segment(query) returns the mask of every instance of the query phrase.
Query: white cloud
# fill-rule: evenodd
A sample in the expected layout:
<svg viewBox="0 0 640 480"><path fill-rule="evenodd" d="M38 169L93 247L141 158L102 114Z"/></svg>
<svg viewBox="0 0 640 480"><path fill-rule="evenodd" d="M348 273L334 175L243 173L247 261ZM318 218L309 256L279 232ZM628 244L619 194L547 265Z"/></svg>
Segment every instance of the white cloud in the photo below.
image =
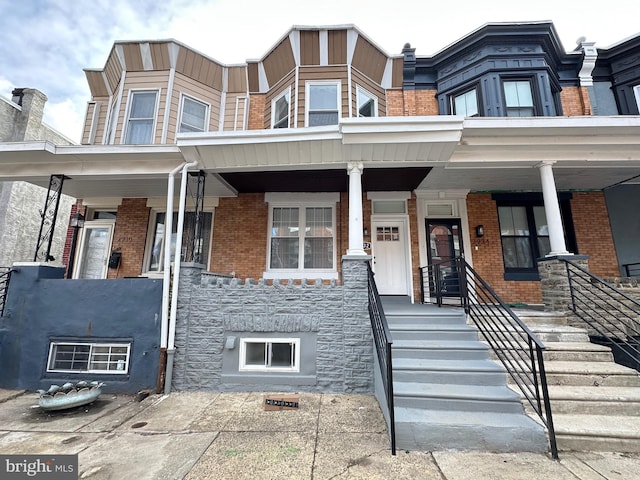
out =
<svg viewBox="0 0 640 480"><path fill-rule="evenodd" d="M577 2L570 0L538 0L534 2L515 2L511 0L458 0L455 4L437 8L423 0L397 0L393 2L374 0L325 0L318 2L299 0L281 0L274 2L259 0L135 0L33 0L16 3L10 0L0 0L0 30L2 37L0 44L0 95L8 97L13 87L32 87L42 91L50 98L45 112L46 120L71 138L80 138L82 118L90 94L82 68L102 68L115 40L174 38L224 63L239 63L262 56L292 25L323 25L353 23L389 54L399 54L405 42L410 42L418 55L431 55L488 22L553 20L565 49L573 50L577 38L584 35L599 46L606 46L638 33L637 0L618 0L609 8L593 1Z"/></svg>

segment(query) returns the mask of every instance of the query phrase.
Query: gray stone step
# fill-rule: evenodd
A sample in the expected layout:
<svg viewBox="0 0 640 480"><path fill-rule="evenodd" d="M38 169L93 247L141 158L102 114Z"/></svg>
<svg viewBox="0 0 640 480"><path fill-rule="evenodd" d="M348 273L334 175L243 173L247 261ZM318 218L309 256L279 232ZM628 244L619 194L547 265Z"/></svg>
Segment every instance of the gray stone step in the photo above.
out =
<svg viewBox="0 0 640 480"><path fill-rule="evenodd" d="M477 330L469 325L463 324L409 324L404 323L389 325L393 340L409 340L413 339L418 340L460 340L477 341L478 337Z"/></svg>
<svg viewBox="0 0 640 480"><path fill-rule="evenodd" d="M589 342L589 337L584 329L567 326L551 325L539 325L531 328L531 330L538 339L544 343L553 342ZM497 328L497 325L488 330L487 336L491 338L498 339L525 338L523 330L514 328L510 326L502 328ZM480 338L484 340L485 334L480 331Z"/></svg>
<svg viewBox="0 0 640 480"><path fill-rule="evenodd" d="M564 386L550 385L548 388L553 414L612 415L619 415L640 416L640 388L634 387L622 387Z"/></svg>
<svg viewBox="0 0 640 480"><path fill-rule="evenodd" d="M632 416L600 415L558 414L553 416L558 448L565 451L591 451L640 452L640 416Z"/></svg>
<svg viewBox="0 0 640 480"><path fill-rule="evenodd" d="M545 362L552 361L598 362L613 362L613 357L610 348L592 343L582 342L546 342L543 357ZM528 352L528 344L522 343L517 347L523 351ZM498 359L492 348L490 354L492 359Z"/></svg>
<svg viewBox="0 0 640 480"><path fill-rule="evenodd" d="M449 359L453 360L460 359L473 360L489 358L489 350L488 346L478 341L437 341L415 340L394 340L392 348L393 359L400 358L439 359Z"/></svg>
<svg viewBox="0 0 640 480"><path fill-rule="evenodd" d="M394 380L401 382L419 382L445 384L443 383L474 385L504 385L506 379L504 368L491 360L479 360L473 361L459 360L418 359L408 358L397 358L393 360Z"/></svg>
<svg viewBox="0 0 640 480"><path fill-rule="evenodd" d="M501 413L431 410L395 407L397 449L431 451L454 449L467 450L481 449L498 452L545 452L548 448L545 431L540 425L525 415Z"/></svg>
<svg viewBox="0 0 640 480"><path fill-rule="evenodd" d="M518 394L505 385L499 386L487 386L421 383L413 382L402 382L394 381L394 402L398 407L417 408L431 410L488 412L522 414L524 410Z"/></svg>
<svg viewBox="0 0 640 480"><path fill-rule="evenodd" d="M589 362L545 361L545 365L547 377L548 385L594 386L611 386L640 387L640 378L635 370L623 366L612 362Z"/></svg>

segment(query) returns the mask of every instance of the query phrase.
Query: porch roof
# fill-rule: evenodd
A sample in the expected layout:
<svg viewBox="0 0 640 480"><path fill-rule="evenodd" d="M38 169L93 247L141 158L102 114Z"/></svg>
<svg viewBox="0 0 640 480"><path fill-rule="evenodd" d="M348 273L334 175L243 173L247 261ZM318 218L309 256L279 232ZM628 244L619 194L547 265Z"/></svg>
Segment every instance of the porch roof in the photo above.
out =
<svg viewBox="0 0 640 480"><path fill-rule="evenodd" d="M187 161L197 161L197 168L208 172L205 196L230 196L269 181L281 191L287 191L282 181L297 182L291 190L304 191L320 181L329 182L333 178L345 179L348 162L361 162L370 174L372 190L428 189L432 190L465 189L474 191L503 190L540 190L540 179L537 165L544 160L554 162L554 174L558 190L585 189L601 189L620 182L630 182L640 174L640 116L591 117L467 118L456 116L432 116L428 117L391 117L343 119L336 126L295 129L180 134L177 145L73 145L57 146L44 141L0 144L0 180L23 180L46 187L50 174L64 174L71 178L65 182L64 192L75 197L162 197L166 195L167 173Z"/></svg>

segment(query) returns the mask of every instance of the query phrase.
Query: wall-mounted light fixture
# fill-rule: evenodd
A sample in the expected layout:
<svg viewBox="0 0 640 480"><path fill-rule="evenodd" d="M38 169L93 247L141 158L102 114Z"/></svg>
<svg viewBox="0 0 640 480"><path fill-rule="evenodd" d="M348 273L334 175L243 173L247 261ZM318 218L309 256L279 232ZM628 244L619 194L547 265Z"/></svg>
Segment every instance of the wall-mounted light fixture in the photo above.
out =
<svg viewBox="0 0 640 480"><path fill-rule="evenodd" d="M476 237L478 238L482 238L484 235L484 226L482 225L477 225L475 228Z"/></svg>

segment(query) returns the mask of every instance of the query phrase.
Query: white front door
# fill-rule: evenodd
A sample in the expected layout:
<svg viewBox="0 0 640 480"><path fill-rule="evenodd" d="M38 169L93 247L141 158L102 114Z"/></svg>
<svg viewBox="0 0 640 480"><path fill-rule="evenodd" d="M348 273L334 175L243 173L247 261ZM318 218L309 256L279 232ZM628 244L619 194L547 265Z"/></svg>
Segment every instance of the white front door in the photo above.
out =
<svg viewBox="0 0 640 480"><path fill-rule="evenodd" d="M399 218L398 220L372 220L372 242L373 268L376 283L379 293L383 295L409 295L408 263L407 238L407 222Z"/></svg>
<svg viewBox="0 0 640 480"><path fill-rule="evenodd" d="M98 222L86 222L82 232L82 235L76 270L74 278L85 279L104 279L107 275L107 268L108 260L111 248L113 229L113 222L108 223L96 221Z"/></svg>

